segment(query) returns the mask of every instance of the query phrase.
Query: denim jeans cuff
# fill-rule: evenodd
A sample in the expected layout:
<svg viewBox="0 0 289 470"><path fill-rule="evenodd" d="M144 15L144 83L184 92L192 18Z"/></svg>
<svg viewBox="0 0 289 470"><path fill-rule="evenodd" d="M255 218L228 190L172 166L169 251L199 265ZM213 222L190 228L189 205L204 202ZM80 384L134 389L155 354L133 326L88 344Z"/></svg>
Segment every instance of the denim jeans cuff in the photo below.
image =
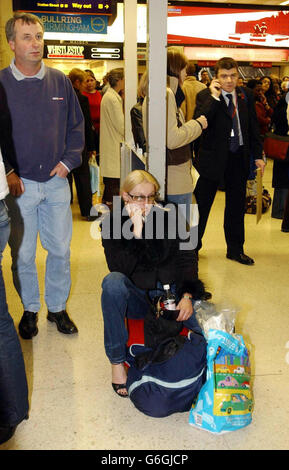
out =
<svg viewBox="0 0 289 470"><path fill-rule="evenodd" d="M105 344L106 354L111 364L120 364L126 361L126 346L121 345L115 346L112 348L107 347Z"/></svg>
<svg viewBox="0 0 289 470"><path fill-rule="evenodd" d="M49 312L54 313L60 312L64 310L66 310L66 304L63 304L59 306L52 306L50 308L47 304L47 308Z"/></svg>

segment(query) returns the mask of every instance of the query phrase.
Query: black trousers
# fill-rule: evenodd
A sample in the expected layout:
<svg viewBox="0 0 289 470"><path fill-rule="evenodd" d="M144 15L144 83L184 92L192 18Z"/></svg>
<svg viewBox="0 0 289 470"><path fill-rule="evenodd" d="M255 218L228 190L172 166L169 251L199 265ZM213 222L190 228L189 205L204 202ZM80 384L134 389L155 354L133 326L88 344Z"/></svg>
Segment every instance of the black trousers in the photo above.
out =
<svg viewBox="0 0 289 470"><path fill-rule="evenodd" d="M105 186L105 187L102 200L104 204L108 203L112 204L113 202L113 196L119 196L120 190L120 178L115 178L103 177L103 182Z"/></svg>
<svg viewBox="0 0 289 470"><path fill-rule="evenodd" d="M224 229L225 237L227 245L227 251L234 255L243 252L244 238L244 227L245 203L247 176L247 171L245 168L242 148L235 154L230 153L228 159L227 167L224 174L225 194ZM211 208L219 185L219 181L212 181L200 175L194 192L198 205L199 215L198 238L198 251L202 246L202 240Z"/></svg>
<svg viewBox="0 0 289 470"><path fill-rule="evenodd" d="M285 201L284 211L282 223L281 228L287 230L289 230L289 191L288 189L287 197Z"/></svg>
<svg viewBox="0 0 289 470"><path fill-rule="evenodd" d="M68 175L68 180L70 185L71 191L71 202L73 201L72 178L74 178L79 206L80 210L82 216L89 216L92 205L92 194L90 180L90 176L88 160L88 155L82 155L83 160L81 166L72 170Z"/></svg>

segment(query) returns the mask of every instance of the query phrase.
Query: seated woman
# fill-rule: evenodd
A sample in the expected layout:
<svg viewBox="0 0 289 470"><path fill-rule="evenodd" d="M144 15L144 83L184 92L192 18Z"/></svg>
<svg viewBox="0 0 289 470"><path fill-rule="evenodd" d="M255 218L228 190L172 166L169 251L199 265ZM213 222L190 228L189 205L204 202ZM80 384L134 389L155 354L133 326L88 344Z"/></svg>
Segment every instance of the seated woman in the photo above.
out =
<svg viewBox="0 0 289 470"><path fill-rule="evenodd" d="M104 341L106 354L112 366L112 386L116 393L123 397L127 397L126 382L126 373L124 365L128 335L125 325L125 317L137 319L144 318L150 309L148 299L164 293L163 286L168 283L177 300L178 322L184 322L184 327L193 328L198 325L193 314L193 299L200 298L204 295L204 288L202 282L198 280L198 263L191 238L188 242L188 234L181 228L186 226L185 219L181 225L174 205L164 208L156 203L159 185L155 178L148 172L141 170L135 170L128 174L121 188L121 199L112 212L102 223L102 241L107 262L110 272L104 279L102 285L102 307L104 323Z"/></svg>

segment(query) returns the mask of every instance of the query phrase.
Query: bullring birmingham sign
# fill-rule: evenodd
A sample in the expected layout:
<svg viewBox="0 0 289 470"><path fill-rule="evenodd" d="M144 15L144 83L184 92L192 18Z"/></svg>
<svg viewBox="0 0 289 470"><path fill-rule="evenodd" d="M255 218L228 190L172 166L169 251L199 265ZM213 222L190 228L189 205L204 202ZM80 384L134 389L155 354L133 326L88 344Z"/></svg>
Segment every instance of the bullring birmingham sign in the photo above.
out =
<svg viewBox="0 0 289 470"><path fill-rule="evenodd" d="M114 0L77 0L79 1L71 0L54 0L50 1L40 0L13 0L13 10L34 12L44 13L70 13L87 14L112 15L112 4Z"/></svg>

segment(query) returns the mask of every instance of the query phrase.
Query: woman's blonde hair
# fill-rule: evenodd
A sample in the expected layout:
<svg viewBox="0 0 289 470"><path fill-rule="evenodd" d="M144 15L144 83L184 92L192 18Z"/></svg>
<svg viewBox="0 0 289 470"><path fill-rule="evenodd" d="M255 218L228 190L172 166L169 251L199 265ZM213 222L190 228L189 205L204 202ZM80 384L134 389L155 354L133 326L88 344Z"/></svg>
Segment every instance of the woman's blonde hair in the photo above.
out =
<svg viewBox="0 0 289 470"><path fill-rule="evenodd" d="M169 47L167 50L167 75L172 76L179 78L180 76L181 71L187 66L188 60L185 55L181 52L179 48L175 47Z"/></svg>
<svg viewBox="0 0 289 470"><path fill-rule="evenodd" d="M133 188L139 184L144 183L150 183L154 185L155 186L155 190L157 193L160 187L160 186L158 182L155 177L148 172L144 170L134 170L128 174L123 183L120 192L121 196L124 192L129 193L133 190Z"/></svg>
<svg viewBox="0 0 289 470"><path fill-rule="evenodd" d="M69 75L68 76L72 83L73 85L77 79L78 80L82 83L84 81L86 73L82 70L78 68L73 68L69 73Z"/></svg>

